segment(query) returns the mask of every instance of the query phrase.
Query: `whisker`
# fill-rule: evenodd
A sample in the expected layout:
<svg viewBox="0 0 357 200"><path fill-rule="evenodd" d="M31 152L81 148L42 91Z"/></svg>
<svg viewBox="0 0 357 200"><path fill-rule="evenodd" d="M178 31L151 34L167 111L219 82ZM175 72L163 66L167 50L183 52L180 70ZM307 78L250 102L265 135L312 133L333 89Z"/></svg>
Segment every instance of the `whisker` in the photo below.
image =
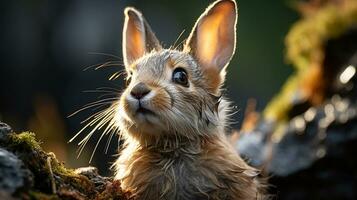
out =
<svg viewBox="0 0 357 200"><path fill-rule="evenodd" d="M114 74L109 77L109 80L114 80L118 78L126 73L125 71L117 71L119 72L115 72Z"/></svg>
<svg viewBox="0 0 357 200"><path fill-rule="evenodd" d="M102 55L115 58L121 60L122 60L122 58L112 54L107 53L93 52L88 52L88 54L97 55Z"/></svg>
<svg viewBox="0 0 357 200"><path fill-rule="evenodd" d="M111 90L115 92L121 92L121 90L116 88L108 87L100 87L96 89L103 90Z"/></svg>
<svg viewBox="0 0 357 200"><path fill-rule="evenodd" d="M84 93L115 93L113 91L101 90L100 90L94 89L96 90L89 90L81 91Z"/></svg>
<svg viewBox="0 0 357 200"><path fill-rule="evenodd" d="M101 129L108 121L108 116L113 116L107 109L105 112L104 110L105 115L101 118L99 118L100 120L97 124L87 135L83 140L78 143L78 144L80 147L80 149L77 158L80 156L84 148L94 133L96 131ZM101 139L105 134L102 134L100 137L99 141L98 141L94 150L92 154L91 158L89 162L91 162L91 160L98 145ZM113 109L109 110L109 111L113 111L111 110Z"/></svg>
<svg viewBox="0 0 357 200"><path fill-rule="evenodd" d="M117 67L124 66L122 64L118 63L111 63L113 62L109 63L107 63L109 62L105 63L94 68L94 70L96 70L106 67L119 66Z"/></svg>
<svg viewBox="0 0 357 200"><path fill-rule="evenodd" d="M110 109L107 109L98 115L93 118L97 121L94 121L88 122L93 125L99 121L99 120L103 120L106 116L108 114L108 110Z"/></svg>
<svg viewBox="0 0 357 200"><path fill-rule="evenodd" d="M105 148L105 152L107 153L112 139L116 133L120 133L120 127L116 125L116 120L114 119L116 115L116 111L119 98L120 100L119 94L122 93L122 89L119 89L115 87L101 87L94 90L87 90L82 92L89 93L98 93L102 95L98 96L99 100L89 103L85 105L68 116L71 117L87 109L91 109L96 112L80 122L85 125L68 141L73 142L76 138L84 132L88 132L85 136L77 145L79 145L77 158L81 155L86 146L96 132L100 130L103 130L91 154L89 162L91 162L101 141L103 140L104 136L109 136ZM85 68L84 71L94 68L96 70L101 69L105 67L118 66L124 66L123 62L121 58L111 54L92 52L88 53L90 54L103 55L113 58L103 63L99 63ZM109 78L109 80L115 80L121 76L126 74L126 70L124 69L116 72L112 74ZM108 108L107 106L111 104Z"/></svg>
<svg viewBox="0 0 357 200"><path fill-rule="evenodd" d="M95 64L89 66L84 68L83 71L86 71L92 68L96 68L95 69L99 66L105 66L109 64L118 64L116 65L121 66L121 62L119 61L111 60L109 61L105 61L103 64L103 62Z"/></svg>
<svg viewBox="0 0 357 200"><path fill-rule="evenodd" d="M102 120L97 124L100 126L96 126L96 130L101 130L99 129L103 128L104 125L113 118L114 114L115 111L114 108L108 108L107 110L106 108L106 112L105 110L103 114L104 115L98 116L99 117L97 118ZM112 118L108 118L108 117L112 117ZM107 128L106 129L107 131Z"/></svg>
<svg viewBox="0 0 357 200"><path fill-rule="evenodd" d="M76 111L67 117L71 117L79 113L80 112L85 110L91 108L98 106L110 104L113 102L111 101L109 102L102 102L94 104L89 105L82 108Z"/></svg>
<svg viewBox="0 0 357 200"><path fill-rule="evenodd" d="M92 152L91 156L89 160L89 162L90 164L92 160L96 150L100 142L105 134L101 134L101 135L96 144L93 151Z"/></svg>
<svg viewBox="0 0 357 200"><path fill-rule="evenodd" d="M97 149L100 142L104 136L105 135L106 135L110 132L111 132L113 125L114 125L112 120L114 119L111 118L109 121L109 123L106 128L101 135L97 142L90 158L89 163L90 163ZM108 123L108 121L106 121L102 124L104 125ZM113 115L112 114L108 115L112 117ZM99 130L101 128L100 126Z"/></svg>
<svg viewBox="0 0 357 200"><path fill-rule="evenodd" d="M96 120L97 122L98 120L97 116L103 115L104 113L104 111L100 111L100 112L97 113L99 114L95 114L86 119L85 121L89 121L87 120L92 119L92 121L91 121L83 127L82 128L82 129L75 134L76 135L72 137L69 141L70 142L71 142L79 135L85 130L89 127L93 125L93 121L95 124Z"/></svg>
<svg viewBox="0 0 357 200"><path fill-rule="evenodd" d="M106 97L114 98L117 97L119 101L120 97L118 97L118 93L114 92L110 92L112 93L106 93L99 96L98 95L98 99L100 99Z"/></svg>
<svg viewBox="0 0 357 200"><path fill-rule="evenodd" d="M103 112L103 110L99 111L91 115L87 118L84 120L80 122L82 124L90 120L91 119L96 118L96 116L102 114Z"/></svg>
<svg viewBox="0 0 357 200"><path fill-rule="evenodd" d="M180 38L181 38L185 31L185 28L179 35L175 41L172 46L174 50L175 49L178 47L175 47L176 44ZM181 42L177 45L179 45L183 42Z"/></svg>
<svg viewBox="0 0 357 200"><path fill-rule="evenodd" d="M89 121L83 128L79 131L77 132L75 136L74 136L68 141L71 142L79 135L85 130L89 127L93 125L103 118L106 115L109 108L104 110L103 110L96 113L92 115L80 123L85 123L83 122ZM90 122L89 120L91 120Z"/></svg>
<svg viewBox="0 0 357 200"><path fill-rule="evenodd" d="M119 98L117 97L115 98L108 98L100 100L87 104L83 107L74 112L67 117L71 117L79 113L80 112L93 107L100 106L98 105L110 104L115 100L119 100Z"/></svg>
<svg viewBox="0 0 357 200"><path fill-rule="evenodd" d="M112 138L116 132L117 131L113 131L113 129L110 134L108 140L107 138L107 142L105 148L105 154L109 153L108 152L108 148L109 150L110 143L112 139Z"/></svg>

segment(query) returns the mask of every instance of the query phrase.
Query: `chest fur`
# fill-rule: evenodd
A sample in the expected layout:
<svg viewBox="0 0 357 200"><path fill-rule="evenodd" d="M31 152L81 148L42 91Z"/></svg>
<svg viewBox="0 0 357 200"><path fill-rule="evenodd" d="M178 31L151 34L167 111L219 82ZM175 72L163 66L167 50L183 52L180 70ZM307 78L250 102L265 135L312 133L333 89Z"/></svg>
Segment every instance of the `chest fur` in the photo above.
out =
<svg viewBox="0 0 357 200"><path fill-rule="evenodd" d="M130 158L121 158L116 162L121 162L120 164L123 171L120 177L116 176L122 180L122 185L123 189L131 192L139 199L171 199L175 200L198 199L202 200L207 199L249 199L257 194L257 186L254 181L253 173L253 169L249 168L237 155L231 158L228 152L217 155L217 151L214 153L210 152L200 153L195 155L175 152L165 154L148 152L134 152Z"/></svg>

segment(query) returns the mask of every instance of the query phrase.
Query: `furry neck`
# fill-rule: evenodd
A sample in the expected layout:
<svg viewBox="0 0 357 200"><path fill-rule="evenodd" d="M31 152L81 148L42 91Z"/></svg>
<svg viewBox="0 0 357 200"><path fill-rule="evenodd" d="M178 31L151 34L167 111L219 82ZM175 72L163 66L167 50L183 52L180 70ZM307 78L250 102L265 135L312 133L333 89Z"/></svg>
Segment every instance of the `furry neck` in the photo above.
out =
<svg viewBox="0 0 357 200"><path fill-rule="evenodd" d="M223 128L217 126L211 125L206 128L206 129L204 134L192 134L191 133L192 137L187 137L186 134L163 133L159 134L152 133L146 134L131 134L127 133L125 140L125 146L136 146L137 149L145 149L151 152L166 154L175 153L196 153L200 151L206 143L211 143L217 138L225 135Z"/></svg>
<svg viewBox="0 0 357 200"><path fill-rule="evenodd" d="M176 146L170 146L178 148L158 148L158 146L144 146L136 142L129 143L123 150L120 156L114 165L116 174L115 179L120 180L123 190L145 199L206 199L208 194L219 197L213 199L237 199L256 199L257 193L256 183L254 179L257 175L257 171L246 164L230 146L225 136L216 134L194 143L186 143Z"/></svg>

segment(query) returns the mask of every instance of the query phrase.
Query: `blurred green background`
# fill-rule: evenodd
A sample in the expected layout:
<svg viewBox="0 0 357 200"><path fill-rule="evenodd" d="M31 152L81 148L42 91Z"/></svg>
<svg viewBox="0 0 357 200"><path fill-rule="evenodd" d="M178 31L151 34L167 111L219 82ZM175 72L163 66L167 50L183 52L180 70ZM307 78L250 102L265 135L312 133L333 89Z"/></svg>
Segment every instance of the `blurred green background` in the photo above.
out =
<svg viewBox="0 0 357 200"><path fill-rule="evenodd" d="M100 133L98 132L79 159L76 159L76 141L67 145L67 141L83 126L79 123L95 111L88 110L70 118L66 117L84 105L98 99L99 93L82 93L86 90L91 90L101 87L123 88L121 80L109 81L108 77L113 73L122 69L121 65L95 71L91 69L83 72L86 67L111 60L119 60L110 56L100 55L94 53L110 54L121 57L121 34L123 22L123 9L127 6L135 6L142 12L165 47L171 46L183 30L185 30L182 39L187 37L196 19L212 1L204 0L187 1L139 0L65 0L57 1L35 0L19 0L15 1L1 1L0 11L0 57L0 120L10 124L17 132L28 130L36 132L46 150L55 152L69 167L87 166L90 154ZM228 69L227 86L227 95L233 100L239 111L235 116L236 124L232 127L239 128L242 121L247 98L255 98L258 102L258 110L262 110L268 101L279 89L293 69L284 63L284 38L293 22L299 17L289 6L289 1L239 0L238 4L239 10L237 51ZM107 175L111 173L108 169L115 157L117 142L112 142L110 151L105 155L103 150L105 145L105 139L96 153L91 165L97 166L102 174Z"/></svg>

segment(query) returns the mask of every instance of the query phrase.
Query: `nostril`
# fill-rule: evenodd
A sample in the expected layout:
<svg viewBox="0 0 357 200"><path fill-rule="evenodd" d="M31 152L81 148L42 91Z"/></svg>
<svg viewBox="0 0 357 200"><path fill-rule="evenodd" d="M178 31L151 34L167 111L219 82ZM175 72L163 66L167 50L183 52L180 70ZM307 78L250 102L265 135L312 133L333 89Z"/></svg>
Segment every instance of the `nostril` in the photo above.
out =
<svg viewBox="0 0 357 200"><path fill-rule="evenodd" d="M135 92L131 91L131 95L137 99L140 99L150 92L151 91L147 91L141 92L142 91L137 92L139 91L133 91Z"/></svg>
<svg viewBox="0 0 357 200"><path fill-rule="evenodd" d="M139 99L140 99L147 95L150 91L150 90L147 85L141 82L142 83L139 83L133 87L130 93L134 98Z"/></svg>

